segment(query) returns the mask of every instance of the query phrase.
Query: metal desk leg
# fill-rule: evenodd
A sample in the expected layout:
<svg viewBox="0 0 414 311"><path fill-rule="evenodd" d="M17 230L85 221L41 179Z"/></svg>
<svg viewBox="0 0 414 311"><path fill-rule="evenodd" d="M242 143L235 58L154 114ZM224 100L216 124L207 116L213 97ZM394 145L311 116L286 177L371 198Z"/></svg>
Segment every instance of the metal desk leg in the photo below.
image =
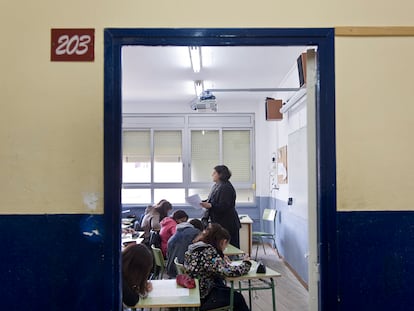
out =
<svg viewBox="0 0 414 311"><path fill-rule="evenodd" d="M249 309L252 310L252 296L251 298L252 290L251 285L251 281L249 278L248 282L249 294Z"/></svg>
<svg viewBox="0 0 414 311"><path fill-rule="evenodd" d="M275 287L273 278L270 278L271 284L272 295L273 311L276 311L276 304L275 291Z"/></svg>
<svg viewBox="0 0 414 311"><path fill-rule="evenodd" d="M234 299L234 281L229 282L231 283L230 299L230 310L233 311Z"/></svg>

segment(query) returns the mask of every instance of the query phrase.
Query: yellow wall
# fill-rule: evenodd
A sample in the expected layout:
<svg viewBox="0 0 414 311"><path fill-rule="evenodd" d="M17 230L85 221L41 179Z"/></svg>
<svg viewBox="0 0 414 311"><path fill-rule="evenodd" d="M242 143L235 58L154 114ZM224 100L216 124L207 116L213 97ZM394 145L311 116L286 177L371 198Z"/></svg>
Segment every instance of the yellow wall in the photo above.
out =
<svg viewBox="0 0 414 311"><path fill-rule="evenodd" d="M414 61L412 55L414 48L414 37L388 38L336 38L336 44L337 150L338 210L412 210L411 197L414 187L414 136L414 109L412 73L414 69Z"/></svg>
<svg viewBox="0 0 414 311"><path fill-rule="evenodd" d="M1 174L0 197L0 214L79 213L103 213L103 27L331 27L345 25L411 25L414 2L409 0L397 2L387 1L285 1L263 0L247 2L214 0L205 2L191 0L145 1L140 0L114 1L58 1L46 0L38 2L3 1L0 5L0 37L2 41L0 87L0 170ZM409 142L409 133L414 131L414 123L409 123L412 111L409 76L414 66L414 61L410 54L414 46L414 38L337 38L337 92L338 208L344 210L361 210L410 209L409 189L413 189L411 160L412 148L404 142ZM50 63L50 28L96 28L95 51L95 63Z"/></svg>

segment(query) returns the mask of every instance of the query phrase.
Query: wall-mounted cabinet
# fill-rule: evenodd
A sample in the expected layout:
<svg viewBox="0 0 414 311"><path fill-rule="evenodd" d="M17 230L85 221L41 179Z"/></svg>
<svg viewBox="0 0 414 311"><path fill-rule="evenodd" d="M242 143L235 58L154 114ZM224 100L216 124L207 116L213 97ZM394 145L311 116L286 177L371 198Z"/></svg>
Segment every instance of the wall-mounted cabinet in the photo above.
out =
<svg viewBox="0 0 414 311"><path fill-rule="evenodd" d="M281 99L275 99L267 98L266 101L266 120L271 121L269 120L273 120L278 121L283 119L283 115L280 111L281 107L282 109L282 104L283 104Z"/></svg>

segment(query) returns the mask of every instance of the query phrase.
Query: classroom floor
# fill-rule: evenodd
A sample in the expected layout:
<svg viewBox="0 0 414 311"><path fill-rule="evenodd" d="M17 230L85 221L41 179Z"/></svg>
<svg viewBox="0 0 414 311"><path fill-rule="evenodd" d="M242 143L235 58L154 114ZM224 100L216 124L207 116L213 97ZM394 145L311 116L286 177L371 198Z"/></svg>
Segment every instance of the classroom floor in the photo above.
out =
<svg viewBox="0 0 414 311"><path fill-rule="evenodd" d="M266 244L266 253L265 255L261 246L259 248L257 261L261 260L268 267L281 273L282 277L275 279L276 283L275 291L276 295L276 305L277 311L304 311L308 310L308 292L295 276L288 268L285 264L277 255L276 251ZM271 292L267 290L263 291L252 292L252 311L272 311L272 305ZM252 259L254 259L256 250L256 245L253 245ZM243 292L247 302L248 300L248 292ZM160 311L156 308L153 308L152 311ZM164 311L168 309L163 309Z"/></svg>
<svg viewBox="0 0 414 311"><path fill-rule="evenodd" d="M277 255L276 251L266 244L266 255L265 255L261 246L259 248L257 261L261 260L268 267L281 273L282 277L276 279L276 285L275 289L276 297L276 305L277 311L304 311L308 310L308 292L291 271ZM272 311L272 303L270 291L258 291L256 296L254 295L252 306L252 311ZM254 259L256 250L256 245L253 245L252 259ZM248 293L243 293L247 302L248 300Z"/></svg>

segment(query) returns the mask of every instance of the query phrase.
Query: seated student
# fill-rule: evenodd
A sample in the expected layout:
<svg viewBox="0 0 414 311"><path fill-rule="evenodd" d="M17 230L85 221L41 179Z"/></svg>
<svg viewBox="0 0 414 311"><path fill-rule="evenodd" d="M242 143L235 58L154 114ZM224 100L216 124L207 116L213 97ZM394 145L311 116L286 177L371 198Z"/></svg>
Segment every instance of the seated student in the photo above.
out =
<svg viewBox="0 0 414 311"><path fill-rule="evenodd" d="M203 229L202 222L198 219L193 219L189 222L184 222L177 224L176 229L176 233L168 240L167 249L167 261L166 266L168 275L173 278L176 277L177 273L175 265L174 260L177 257L179 263L184 263L184 254L187 250L189 245L193 243L193 241Z"/></svg>
<svg viewBox="0 0 414 311"><path fill-rule="evenodd" d="M127 306L132 306L136 305L141 297L145 297L152 289L152 285L148 280L153 264L153 256L151 251L143 244L133 244L126 247L122 253L122 286L123 290L122 295L122 301Z"/></svg>
<svg viewBox="0 0 414 311"><path fill-rule="evenodd" d="M171 203L166 200L161 200L160 202L152 206L147 207L146 211L141 224L141 228L144 232L143 237L143 243L149 246L150 232L152 230L159 231L161 227L160 222L163 219L168 216L168 214L172 209Z"/></svg>
<svg viewBox="0 0 414 311"><path fill-rule="evenodd" d="M200 311L213 309L230 305L230 288L225 286L224 278L227 276L239 276L248 273L252 264L246 259L239 265L234 266L224 258L223 252L229 243L230 237L228 231L218 224L213 223L209 225L196 239L197 242L189 246L184 259L184 267L190 277L199 279L201 304ZM241 293L234 291L234 310L243 311L250 311Z"/></svg>
<svg viewBox="0 0 414 311"><path fill-rule="evenodd" d="M186 212L182 210L178 210L173 213L172 217L165 217L160 223L161 227L160 231L161 245L161 249L164 257L166 257L167 251L167 243L170 237L176 232L176 228L177 224L179 224L188 220L188 216Z"/></svg>

